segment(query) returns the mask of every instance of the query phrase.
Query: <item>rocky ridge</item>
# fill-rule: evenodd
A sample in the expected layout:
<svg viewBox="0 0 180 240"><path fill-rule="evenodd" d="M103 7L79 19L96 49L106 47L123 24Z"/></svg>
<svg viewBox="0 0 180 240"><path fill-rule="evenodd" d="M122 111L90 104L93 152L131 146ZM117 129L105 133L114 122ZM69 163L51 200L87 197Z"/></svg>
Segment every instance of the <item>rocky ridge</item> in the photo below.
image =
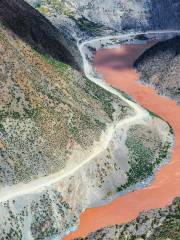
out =
<svg viewBox="0 0 180 240"><path fill-rule="evenodd" d="M84 32L85 34L96 35L101 34L102 30L106 30L115 32L128 31L140 31L167 29L178 29L179 27L180 14L179 13L180 5L179 1L175 0L158 1L152 0L142 1L144 0L120 0L122 1L114 0L81 0L83 1L75 0L70 1L68 0L54 0L50 1L44 0L26 0L28 2L46 16L53 22L58 25L58 21L60 25L66 24L66 20L72 26L77 33ZM66 16L62 22L62 16ZM66 25L68 31L69 29L68 24Z"/></svg>
<svg viewBox="0 0 180 240"><path fill-rule="evenodd" d="M157 44L148 50L135 62L135 66L140 73L141 79L140 79L144 84L148 84L157 90L159 94L166 96L180 103L180 68L179 70L180 62L180 38L178 35L177 37Z"/></svg>

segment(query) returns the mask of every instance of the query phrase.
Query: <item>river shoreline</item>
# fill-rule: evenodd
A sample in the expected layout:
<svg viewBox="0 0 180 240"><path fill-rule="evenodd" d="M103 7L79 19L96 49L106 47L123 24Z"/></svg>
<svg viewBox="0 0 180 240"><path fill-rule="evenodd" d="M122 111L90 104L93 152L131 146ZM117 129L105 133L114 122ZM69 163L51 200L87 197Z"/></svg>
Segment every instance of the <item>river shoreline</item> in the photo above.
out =
<svg viewBox="0 0 180 240"><path fill-rule="evenodd" d="M149 87L143 85L138 81L139 77L136 71L132 68L135 60L148 48L145 46L139 50L139 45L125 45L121 48L102 50L98 51L95 60L95 64L97 71L101 73L106 81L111 85L127 93L134 98L137 102L151 111L154 112L167 121L172 125L167 116L166 118L166 114L161 114L161 110L160 113L157 108L149 107L148 102L144 101L142 97L142 93L136 88L144 88L145 96L149 92L151 96L156 96L156 98L161 98L163 102L166 101L171 105L171 103L180 115L180 109L177 109L174 102L168 99L164 99L160 96L158 96L156 92ZM117 210L117 212L121 212L121 217L117 217L114 212L113 221L108 221L101 224L101 227L108 225L113 224L118 224L122 223L127 222L133 219L137 216L139 212L153 208L163 207L171 202L174 197L180 193L179 190L177 194L174 191L173 196L164 196L165 200L161 201L157 201L155 205L150 204L143 207L135 207L134 212L131 206L131 210L133 213L128 216L127 211L123 213L118 209L122 209L126 207L125 200L132 202L133 198L132 194L137 195L138 192L144 191L141 193L148 191L148 189L152 189L154 184L159 180L158 175L165 169L173 164L174 160L165 166L155 175L155 179L150 186L136 191L128 194L118 199L114 200L106 206L102 206L93 210L94 209L87 209L81 216L80 221L80 225L77 231L69 235L66 239L71 239L80 236L84 236L91 231L97 230L100 226L100 224L96 225L96 229L92 227L93 224L91 220L88 221L89 218L93 219L97 218L100 220L102 216L108 215L108 205L113 211ZM126 70L122 68L117 61L113 63L113 57L114 55L116 60L118 55L122 62L124 60L125 54L123 53L130 53L129 49L133 52L133 58L131 53L130 56L126 55L127 57L125 61L128 61L128 67L127 64L125 68L129 70L128 76ZM106 59L109 64L105 64L105 67L102 63L102 59ZM129 78L128 83L124 81L123 82L123 78L127 79L127 75ZM120 75L119 68L121 67L121 73L121 77L118 76ZM140 202L140 198L138 199L136 195L136 199ZM176 157L175 152L172 158ZM179 125L176 122L176 127L174 129ZM138 49L138 51L135 50L134 47ZM176 142L176 150L177 148L177 140ZM109 59L110 55L112 59ZM176 137L177 137L176 131L175 130ZM103 210L105 212L102 214ZM119 204L117 205L118 200ZM158 196L158 194L155 195Z"/></svg>

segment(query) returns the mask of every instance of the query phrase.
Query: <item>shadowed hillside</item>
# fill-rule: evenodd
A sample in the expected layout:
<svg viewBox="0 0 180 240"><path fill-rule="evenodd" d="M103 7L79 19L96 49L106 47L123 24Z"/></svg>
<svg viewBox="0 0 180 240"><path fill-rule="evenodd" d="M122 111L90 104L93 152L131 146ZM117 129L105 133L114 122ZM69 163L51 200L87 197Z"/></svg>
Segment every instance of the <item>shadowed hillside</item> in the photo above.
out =
<svg viewBox="0 0 180 240"><path fill-rule="evenodd" d="M154 46L148 50L135 62L135 66L141 74L141 79L144 83L152 85L158 92L158 93L166 96L171 98L180 103L180 37L175 37L175 38L162 42L158 43Z"/></svg>
<svg viewBox="0 0 180 240"><path fill-rule="evenodd" d="M22 0L0 0L0 20L4 25L10 29L15 33L21 38L41 53L46 53L50 55L58 60L61 60L78 68L75 58L72 54L67 48L67 42L62 35L57 29L57 28L50 23L49 20L39 13L38 11Z"/></svg>

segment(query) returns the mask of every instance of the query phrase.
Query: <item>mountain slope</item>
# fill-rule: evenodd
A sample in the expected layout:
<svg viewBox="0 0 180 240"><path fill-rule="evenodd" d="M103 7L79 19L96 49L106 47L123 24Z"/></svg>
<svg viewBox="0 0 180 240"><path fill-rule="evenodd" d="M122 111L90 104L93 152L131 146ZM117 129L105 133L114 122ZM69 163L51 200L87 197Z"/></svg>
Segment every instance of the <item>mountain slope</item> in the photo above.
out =
<svg viewBox="0 0 180 240"><path fill-rule="evenodd" d="M85 152L93 145L95 140L99 141L102 134L106 129L117 117L122 119L127 116L132 114L133 112L128 106L116 97L101 89L96 85L85 79L76 71L64 64L56 61L46 56L44 57L39 55L10 32L1 28L0 36L1 50L1 124L2 140L1 144L3 151L3 162L1 166L1 182L4 186L6 180L9 185L23 181L28 181L37 176L43 176L54 173L65 167L71 155L79 153L83 157ZM123 108L123 113L120 109Z"/></svg>
<svg viewBox="0 0 180 240"><path fill-rule="evenodd" d="M179 68L180 64L180 37L176 37L174 38L157 44L153 47L147 51L136 61L135 65L137 69L141 74L141 79L145 84L149 84L159 91L157 93L164 95L173 99L180 103L180 72Z"/></svg>
<svg viewBox="0 0 180 240"><path fill-rule="evenodd" d="M82 76L79 72L61 62L55 60L46 55L41 55L34 50L1 24L0 34L1 106L1 121L0 125L1 139L1 164L0 187L1 197L0 209L1 213L0 235L8 240L31 239L43 239L57 235L61 237L77 225L80 213L88 207L97 206L118 192L120 188L133 187L135 183L143 180L152 172L165 148L167 153L167 147L172 136L168 124L157 118L150 116L145 120L139 121L132 126L114 128L123 119L134 116L134 110L117 96L113 95ZM137 175L135 170L139 171L137 157L139 153L143 153L142 166L153 166L151 172L145 170L143 175ZM54 182L46 183L54 174L58 174L58 179ZM105 148L104 144L107 140L113 128L114 134ZM133 180L129 178L131 172L135 173ZM91 160L84 164L87 159ZM75 167L76 171L72 171Z"/></svg>
<svg viewBox="0 0 180 240"><path fill-rule="evenodd" d="M83 38L84 34L94 36L104 34L102 30L117 32L157 30L162 29L179 29L180 13L180 4L178 0L168 0L164 1L148 0L110 0L71 0L73 1L65 0L54 0L50 1L42 0L26 0L28 2L46 16L52 22L58 27L64 25L69 30L71 35L75 32ZM65 18L61 17L65 15Z"/></svg>
<svg viewBox="0 0 180 240"><path fill-rule="evenodd" d="M29 44L34 48L41 53L46 53L56 59L64 62L74 67L79 69L81 67L78 63L80 57L79 54L76 43L71 38L71 41L64 37L62 33L56 27L52 25L52 23L35 9L28 4L23 0L0 0L0 20L4 25L10 29L15 33L22 39Z"/></svg>
<svg viewBox="0 0 180 240"><path fill-rule="evenodd" d="M8 240L25 239L42 239L57 235L61 237L78 224L80 213L88 207L99 205L119 191L119 187L133 187L136 182L144 180L152 172L172 136L169 126L160 119L150 116L146 119L130 125L115 127L123 119L128 119L135 114L134 110L118 97L108 92L82 76L80 73L63 63L55 60L47 55L41 55L21 40L13 32L1 25L0 33L1 107L0 129L1 135L1 165L0 186L1 198L0 209L1 213L0 235ZM142 166L147 164L153 166L152 171L137 177L136 170L139 171L137 157L140 152L145 153ZM135 173L133 181L129 181L129 175L132 171ZM132 139L138 143L138 147L131 143ZM52 181L55 173L58 177L56 181ZM150 144L145 144L151 139Z"/></svg>

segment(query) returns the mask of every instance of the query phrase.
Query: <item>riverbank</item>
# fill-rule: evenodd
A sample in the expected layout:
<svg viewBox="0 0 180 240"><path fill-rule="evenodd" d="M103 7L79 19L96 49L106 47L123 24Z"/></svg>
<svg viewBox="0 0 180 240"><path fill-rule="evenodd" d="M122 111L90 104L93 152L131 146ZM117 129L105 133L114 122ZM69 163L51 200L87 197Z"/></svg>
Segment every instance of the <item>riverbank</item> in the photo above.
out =
<svg viewBox="0 0 180 240"><path fill-rule="evenodd" d="M173 154L172 161L167 165L161 168L152 184L148 187L128 194L115 200L109 204L101 207L87 210L81 215L80 221L80 225L77 231L69 235L66 239L71 239L75 237L88 235L86 234L90 232L111 224L118 224L127 222L135 218L140 212L154 208L163 207L172 201L174 197L180 194L180 190L178 188L180 181L177 170L180 166L180 162L178 157L180 153L179 146L180 148L180 127L178 123L178 119L180 116L180 110L174 101L158 96L154 90L141 84L136 81L140 78L138 74L132 67L134 62L150 45L124 45L123 47L114 49L100 50L97 54L95 60L95 65L98 72L102 74L105 80L114 87L118 88L131 96L140 104L144 107L155 113L170 123L175 132L176 140L176 145Z"/></svg>

